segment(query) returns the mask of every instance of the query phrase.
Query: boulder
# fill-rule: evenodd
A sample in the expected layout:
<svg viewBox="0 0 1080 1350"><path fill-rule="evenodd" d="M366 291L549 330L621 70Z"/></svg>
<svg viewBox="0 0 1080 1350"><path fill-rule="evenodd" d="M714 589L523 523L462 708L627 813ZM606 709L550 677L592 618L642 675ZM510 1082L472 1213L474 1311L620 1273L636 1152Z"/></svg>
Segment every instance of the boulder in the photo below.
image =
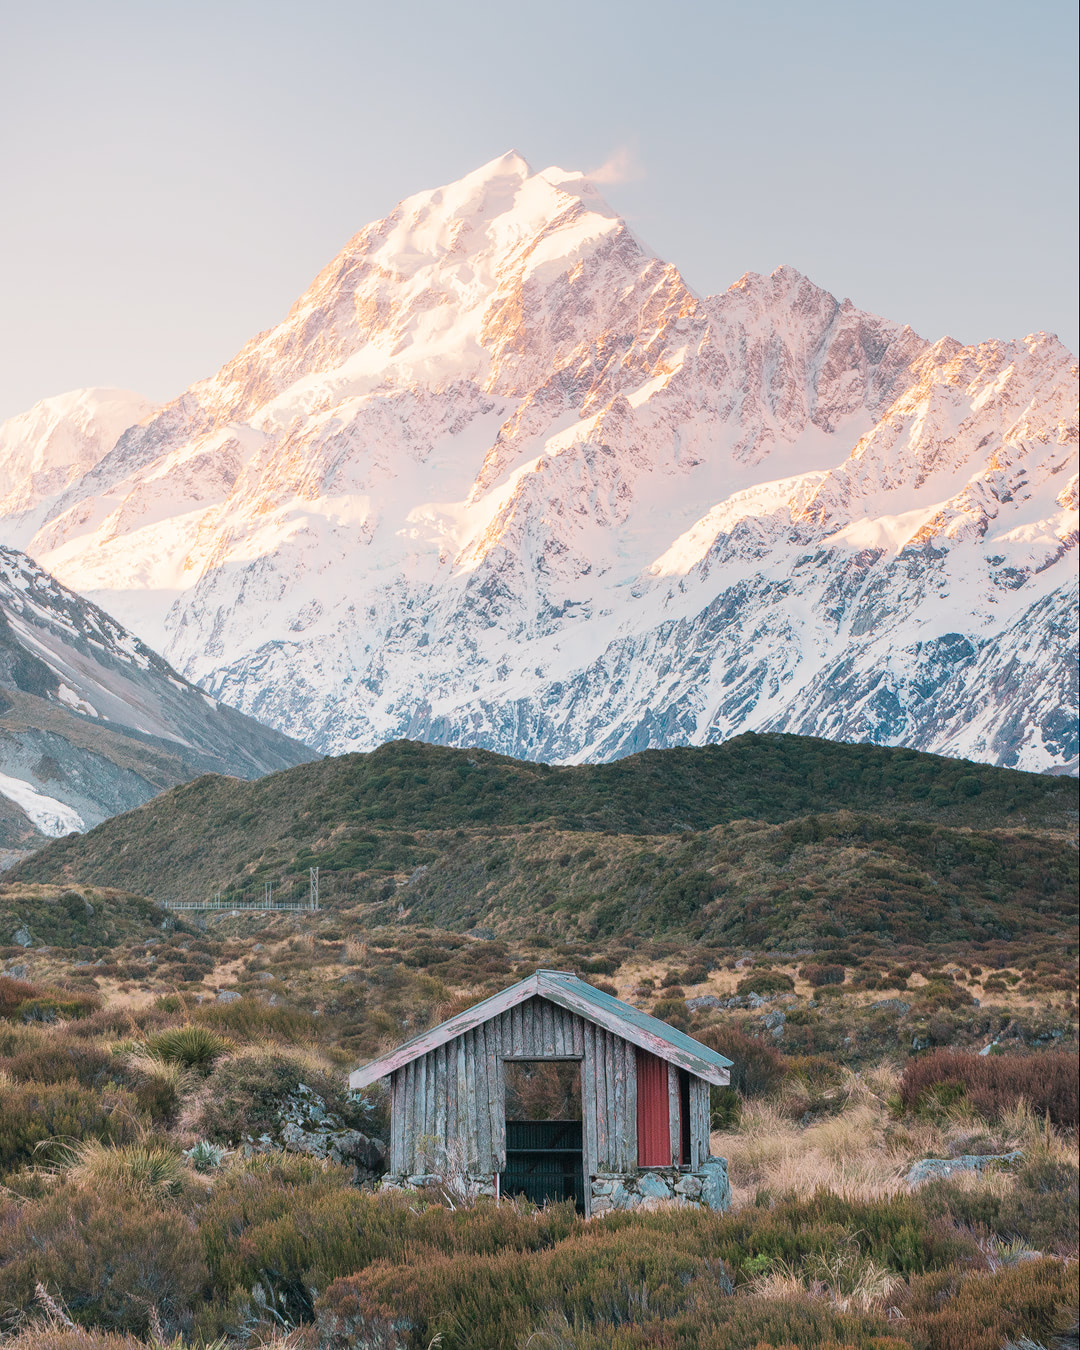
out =
<svg viewBox="0 0 1080 1350"><path fill-rule="evenodd" d="M692 1011L697 1011L709 1008L718 1008L722 1006L719 998L713 995L704 995L687 999L686 1002L688 1008Z"/></svg>
<svg viewBox="0 0 1080 1350"><path fill-rule="evenodd" d="M942 1159L928 1158L917 1161L911 1168L905 1178L908 1185L913 1188L930 1180L943 1179L966 1172L982 1173L986 1171L1006 1170L1019 1164L1024 1156L1022 1151L1016 1150L1002 1155L966 1155L952 1159Z"/></svg>

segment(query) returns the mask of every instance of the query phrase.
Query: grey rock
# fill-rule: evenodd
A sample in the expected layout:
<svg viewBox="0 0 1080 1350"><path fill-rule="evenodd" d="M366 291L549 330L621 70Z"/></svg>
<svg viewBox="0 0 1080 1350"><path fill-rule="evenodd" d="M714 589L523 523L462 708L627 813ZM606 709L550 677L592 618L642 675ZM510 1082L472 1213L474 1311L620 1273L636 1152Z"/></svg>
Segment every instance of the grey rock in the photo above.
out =
<svg viewBox="0 0 1080 1350"><path fill-rule="evenodd" d="M236 991L223 989L218 989L216 996L216 1000L224 1003L229 1003L237 1001L241 998L241 994Z"/></svg>
<svg viewBox="0 0 1080 1350"><path fill-rule="evenodd" d="M33 944L33 938L25 926L20 926L13 935L13 941L17 944L25 948L30 948Z"/></svg>
<svg viewBox="0 0 1080 1350"><path fill-rule="evenodd" d="M28 978L29 974L29 967L23 964L11 964L6 967L5 973L11 978L17 980L24 980ZM78 964L88 965L89 961Z"/></svg>
<svg viewBox="0 0 1080 1350"><path fill-rule="evenodd" d="M900 1017L905 1015L910 1011L911 1003L902 1000L893 998L888 998L874 1002L871 1006L874 1008L897 1013Z"/></svg>
<svg viewBox="0 0 1080 1350"><path fill-rule="evenodd" d="M779 1010L774 1010L762 1018L763 1025L768 1029L774 1038L779 1039L783 1036L786 1018L784 1012Z"/></svg>
<svg viewBox="0 0 1080 1350"><path fill-rule="evenodd" d="M702 1182L701 1197L708 1207L716 1212L723 1212L731 1208L732 1194L728 1174L726 1158L710 1157L704 1162L699 1170Z"/></svg>
<svg viewBox="0 0 1080 1350"><path fill-rule="evenodd" d="M624 1185L620 1183L615 1186L611 1194L609 1202L613 1208L621 1210L631 1208L634 1203L634 1198Z"/></svg>
<svg viewBox="0 0 1080 1350"><path fill-rule="evenodd" d="M611 1194L614 1188L615 1183L610 1180L595 1179L592 1183L592 1195L596 1197L607 1196Z"/></svg>
<svg viewBox="0 0 1080 1350"><path fill-rule="evenodd" d="M694 1174L688 1174L681 1177L674 1188L676 1193L693 1198L701 1197L702 1191L702 1179Z"/></svg>
<svg viewBox="0 0 1080 1350"><path fill-rule="evenodd" d="M721 1007L721 1002L718 997L711 995L704 995L691 998L686 1000L687 1007L692 1011L696 1011L708 1008L717 1008Z"/></svg>
<svg viewBox="0 0 1080 1350"><path fill-rule="evenodd" d="M746 1004L751 1008L758 1008L764 1006L768 1001L766 998L755 992L750 992L746 997Z"/></svg>
<svg viewBox="0 0 1080 1350"><path fill-rule="evenodd" d="M637 1188L641 1196L646 1199L671 1199L673 1194L672 1187L662 1177L650 1172L645 1172L639 1179Z"/></svg>
<svg viewBox="0 0 1080 1350"><path fill-rule="evenodd" d="M905 1178L908 1185L914 1187L930 1180L947 1178L960 1173L1006 1170L1019 1164L1024 1156L1022 1151L1016 1150L1002 1155L966 1155L953 1159L942 1159L928 1158L917 1161L911 1168Z"/></svg>

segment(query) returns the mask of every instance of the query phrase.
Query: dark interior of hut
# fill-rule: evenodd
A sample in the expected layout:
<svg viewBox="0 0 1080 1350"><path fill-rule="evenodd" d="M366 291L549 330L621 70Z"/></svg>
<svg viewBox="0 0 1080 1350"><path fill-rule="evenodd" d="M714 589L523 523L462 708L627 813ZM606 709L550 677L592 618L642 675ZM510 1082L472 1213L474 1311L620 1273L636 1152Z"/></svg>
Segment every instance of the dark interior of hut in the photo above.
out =
<svg viewBox="0 0 1080 1350"><path fill-rule="evenodd" d="M506 1105L506 1168L500 1180L503 1194L522 1194L535 1203L573 1199L579 1211L584 1211L584 1187L580 1061L509 1061L505 1063Z"/></svg>

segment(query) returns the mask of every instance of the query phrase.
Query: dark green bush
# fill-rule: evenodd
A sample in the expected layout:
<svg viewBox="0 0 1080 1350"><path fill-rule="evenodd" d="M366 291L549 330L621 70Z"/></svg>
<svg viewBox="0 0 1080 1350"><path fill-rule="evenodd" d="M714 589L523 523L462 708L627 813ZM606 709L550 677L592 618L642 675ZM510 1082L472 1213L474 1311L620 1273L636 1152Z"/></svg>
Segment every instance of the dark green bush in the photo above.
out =
<svg viewBox="0 0 1080 1350"><path fill-rule="evenodd" d="M757 1097L765 1095L777 1089L785 1074L783 1058L774 1047L748 1035L733 1025L720 1024L700 1031L698 1039L733 1062L730 1069L730 1087L745 1097Z"/></svg>
<svg viewBox="0 0 1080 1350"><path fill-rule="evenodd" d="M218 1062L208 1079L197 1128L204 1138L227 1145L236 1145L249 1137L256 1139L265 1133L273 1135L279 1122L284 1099L304 1084L325 1101L326 1107L350 1127L371 1130L369 1111L349 1097L343 1081L274 1051L254 1051Z"/></svg>
<svg viewBox="0 0 1080 1350"><path fill-rule="evenodd" d="M1080 1173L1075 1165L1043 1159L1026 1162L1016 1174L1014 1184L1003 1196L986 1188L970 1189L948 1180L930 1183L920 1190L920 1200L930 1217L955 1221L1008 1241L1021 1240L1035 1250L1075 1258L1080 1228Z"/></svg>
<svg viewBox="0 0 1080 1350"><path fill-rule="evenodd" d="M905 1336L917 1346L928 1346L935 1350L999 1350L1007 1343L1014 1344L1022 1336L1045 1345L1055 1333L1067 1332L1075 1322L1076 1288L1075 1269L1053 1258L1043 1258L992 1273L963 1274L955 1269L936 1272L913 1279L898 1301L904 1320Z"/></svg>
<svg viewBox="0 0 1080 1350"><path fill-rule="evenodd" d="M0 1058L0 1072L5 1072L18 1081L45 1083L76 1081L87 1087L100 1087L116 1073L115 1057L99 1047L64 1038L46 1041L36 1047L5 1058Z"/></svg>
<svg viewBox="0 0 1080 1350"><path fill-rule="evenodd" d="M843 985L845 978L845 966L836 964L812 964L801 969L799 973L814 988L832 985Z"/></svg>

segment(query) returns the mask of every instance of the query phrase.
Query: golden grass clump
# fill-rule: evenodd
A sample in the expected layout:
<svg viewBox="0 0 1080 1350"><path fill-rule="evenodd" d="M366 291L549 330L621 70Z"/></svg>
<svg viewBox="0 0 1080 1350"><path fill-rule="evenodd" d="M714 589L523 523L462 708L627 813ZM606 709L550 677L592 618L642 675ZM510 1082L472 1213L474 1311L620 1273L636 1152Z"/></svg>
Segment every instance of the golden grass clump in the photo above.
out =
<svg viewBox="0 0 1080 1350"><path fill-rule="evenodd" d="M182 1158L172 1148L144 1140L122 1145L108 1145L91 1138L84 1140L54 1144L52 1149L58 1155L53 1168L70 1182L102 1194L120 1191L150 1197L176 1197L184 1191L187 1174Z"/></svg>

